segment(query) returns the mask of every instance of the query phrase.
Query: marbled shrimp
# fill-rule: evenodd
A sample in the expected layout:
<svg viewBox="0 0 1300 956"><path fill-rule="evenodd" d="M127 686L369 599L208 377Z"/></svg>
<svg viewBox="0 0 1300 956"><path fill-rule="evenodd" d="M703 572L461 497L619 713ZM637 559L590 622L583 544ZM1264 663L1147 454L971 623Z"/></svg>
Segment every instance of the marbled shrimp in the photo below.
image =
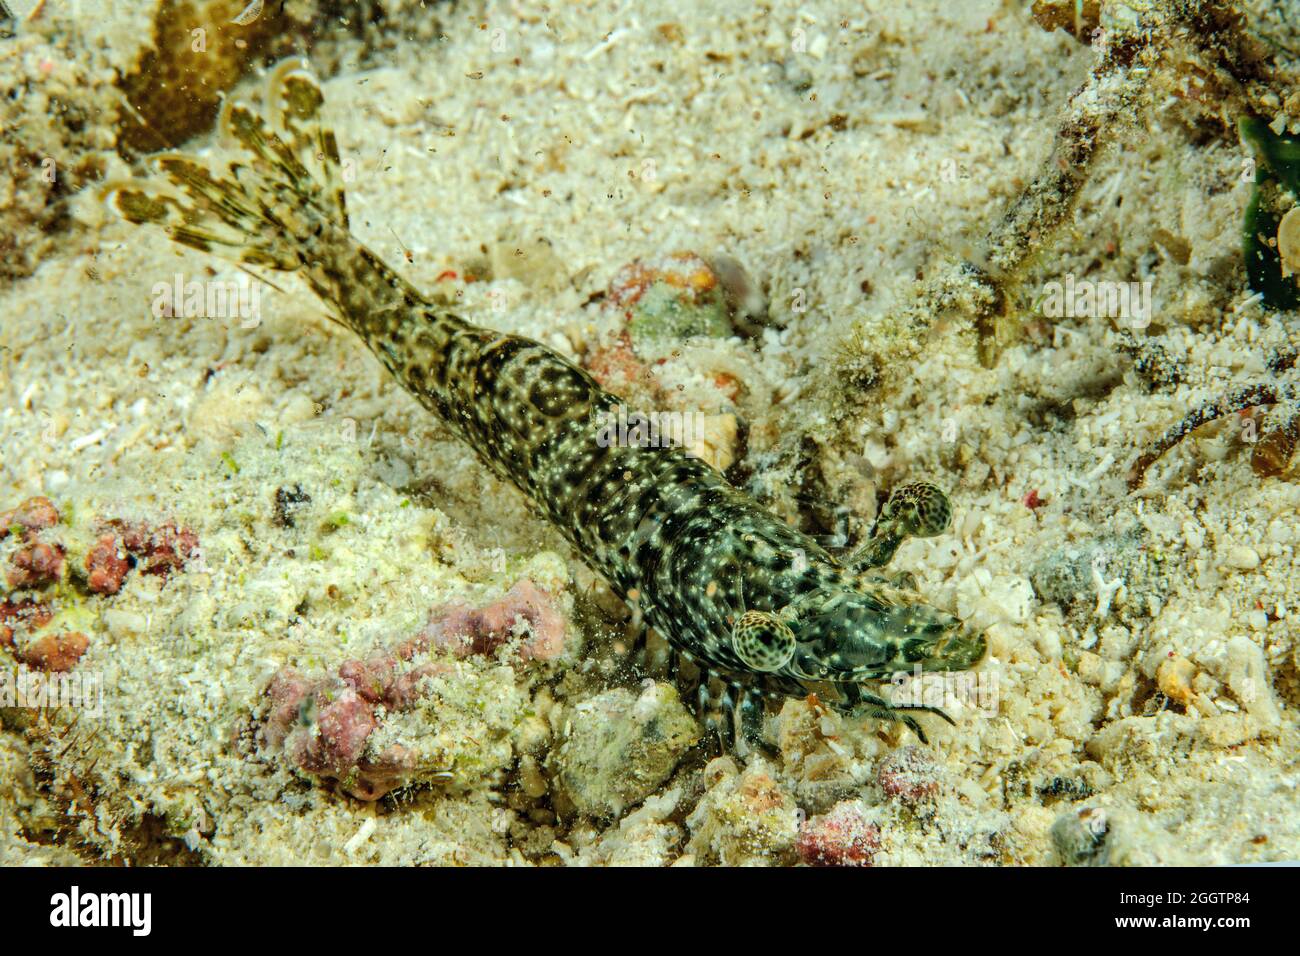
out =
<svg viewBox="0 0 1300 956"><path fill-rule="evenodd" d="M680 449L598 442L603 425L621 400L601 389L589 374L543 344L473 324L427 298L350 235L336 136L321 120L323 95L304 63L289 60L269 74L264 114L228 101L219 128L240 155L218 173L193 155L163 154L154 159L161 176L156 184L120 183L107 189L112 206L132 223L158 225L176 242L250 265L299 273L340 323L357 334L401 385L452 428L494 473L516 485L569 540L580 555L676 649L729 688L724 702L737 707L748 735L754 733L762 699L816 694L840 712L901 721L926 739L911 710L948 715L927 706L894 706L867 688L898 671L967 669L985 654L984 636L968 632L957 618L925 602L907 575L887 576L881 572L905 537L939 535L950 523L951 509L944 492L926 482L902 486L886 503L868 543L842 560L772 514L703 461Z"/></svg>

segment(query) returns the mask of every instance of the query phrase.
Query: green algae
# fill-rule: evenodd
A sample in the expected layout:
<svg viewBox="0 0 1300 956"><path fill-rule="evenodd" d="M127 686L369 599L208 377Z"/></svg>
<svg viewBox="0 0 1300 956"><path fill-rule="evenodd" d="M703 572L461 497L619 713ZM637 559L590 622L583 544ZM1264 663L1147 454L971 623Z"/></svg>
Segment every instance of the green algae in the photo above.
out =
<svg viewBox="0 0 1300 956"><path fill-rule="evenodd" d="M1300 286L1293 277L1283 274L1280 254L1275 241L1280 221L1285 212L1300 199L1300 138L1275 134L1263 120L1257 117L1246 117L1239 122L1241 137L1256 151L1255 185L1246 210L1243 226L1243 253L1249 286L1253 292L1262 295L1264 305L1271 309L1288 310L1300 307Z"/></svg>

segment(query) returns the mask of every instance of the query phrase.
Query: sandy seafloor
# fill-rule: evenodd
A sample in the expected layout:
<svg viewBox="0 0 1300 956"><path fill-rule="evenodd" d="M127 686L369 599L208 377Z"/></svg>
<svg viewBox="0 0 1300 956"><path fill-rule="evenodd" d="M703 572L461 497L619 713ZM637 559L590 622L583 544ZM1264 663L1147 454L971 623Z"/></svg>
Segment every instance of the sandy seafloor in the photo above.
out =
<svg viewBox="0 0 1300 956"><path fill-rule="evenodd" d="M1153 336L1182 367L1182 382L1152 390L1122 350L1111 318L1044 319L1022 308L1032 332L985 368L960 317L935 331L917 358L841 416L822 379L836 355L953 259L964 257L1048 158L1064 102L1087 78L1095 53L1062 32L1046 33L1019 3L667 2L375 4L388 18L366 31L318 27L312 47L343 154L356 165L347 193L354 233L421 288L458 297L463 316L538 339L577 360L610 341L622 320L596 297L627 262L683 249L742 262L768 300L770 326L758 335L685 343L653 368L673 409L727 410L743 428L742 480L794 521L808 499L847 507L850 534L868 529L879 491L921 476L949 489L957 513L949 534L904 545L892 567L914 572L921 593L987 631L997 695L991 710L955 709L956 727L929 717L915 785L899 787L890 761L918 740L901 725L840 717L795 700L766 718L775 755L720 758L689 752L671 682L617 624L620 606L560 537L392 380L292 277L275 276L254 329L225 318L154 318L151 289L175 276L236 279L234 267L104 216L92 190L76 197L32 271L0 288L0 511L40 493L58 506L69 569L48 595L64 622L90 638L77 668L103 677L104 715L6 708L0 736L0 861L236 864L787 863L815 859L808 833L854 845L876 864L1251 863L1300 857L1298 472L1257 478L1234 419L1198 432L1161 459L1137 494L1125 485L1127 466L1156 434L1224 387L1267 378L1268 351L1286 344L1298 317L1250 304L1240 260L1244 146L1204 129L1187 100L1146 103L1108 137L1067 222L1048 238L1020 284L1031 291L1065 275L1153 280ZM381 716L371 747L400 743L422 754L405 785L375 802L298 769L260 738L271 677L287 664L314 676L412 635L446 601L487 605L524 579L551 590L566 621L562 656L524 661L517 640L429 679L421 706ZM76 142L121 178L107 84L138 57L157 4L106 4L71 21L50 7L0 45L10 133L35 136L50 102L94 102ZM104 519L181 524L197 533L203 555L167 577L131 572L115 596L86 590L83 557ZM290 528L276 520L275 490L297 486L311 496ZM1300 33L1251 4L1252 26L1297 49ZM32 156L67 146L37 144L12 172L19 195L34 189ZM723 372L741 388L725 396L714 383ZM448 269L480 281L438 281Z"/></svg>

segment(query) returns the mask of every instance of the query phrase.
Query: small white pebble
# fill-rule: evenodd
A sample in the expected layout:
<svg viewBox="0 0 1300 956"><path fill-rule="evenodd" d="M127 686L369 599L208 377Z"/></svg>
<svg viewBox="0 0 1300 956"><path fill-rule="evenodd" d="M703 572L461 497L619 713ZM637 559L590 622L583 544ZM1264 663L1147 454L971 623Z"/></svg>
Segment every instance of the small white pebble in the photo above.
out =
<svg viewBox="0 0 1300 956"><path fill-rule="evenodd" d="M344 846L344 851L349 855L354 854L368 839L374 832L378 826L375 817L369 817L364 822L356 834L348 840Z"/></svg>
<svg viewBox="0 0 1300 956"><path fill-rule="evenodd" d="M69 451L76 452L98 443L104 439L115 426L102 427L87 435L81 437L72 441L69 446Z"/></svg>
<svg viewBox="0 0 1300 956"><path fill-rule="evenodd" d="M1240 570L1251 570L1257 568L1260 563L1260 556L1254 549L1247 546L1239 545L1231 548L1226 557L1227 566Z"/></svg>
<svg viewBox="0 0 1300 956"><path fill-rule="evenodd" d="M110 634L116 637L128 637L141 635L147 633L150 621L146 615L121 608L110 608L103 612L103 622L106 626Z"/></svg>

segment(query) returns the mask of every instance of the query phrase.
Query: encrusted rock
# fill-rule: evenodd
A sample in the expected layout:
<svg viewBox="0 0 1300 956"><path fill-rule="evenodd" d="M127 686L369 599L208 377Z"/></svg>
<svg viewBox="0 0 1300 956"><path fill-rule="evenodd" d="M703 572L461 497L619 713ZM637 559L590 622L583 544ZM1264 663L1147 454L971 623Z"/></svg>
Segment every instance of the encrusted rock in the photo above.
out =
<svg viewBox="0 0 1300 956"><path fill-rule="evenodd" d="M636 260L623 268L611 282L608 302L625 313L633 345L637 349L659 341L678 340L700 336L725 337L732 334L726 290L716 272L706 260L693 252L677 252L653 259Z"/></svg>
<svg viewBox="0 0 1300 956"><path fill-rule="evenodd" d="M550 768L564 794L579 813L595 817L611 817L644 799L669 777L683 753L698 740L699 727L682 704L675 689L665 684L648 682L639 695L621 688L601 693L578 704L570 713L564 739L551 757Z"/></svg>
<svg viewBox="0 0 1300 956"><path fill-rule="evenodd" d="M883 758L877 768L877 780L886 796L904 803L914 803L933 798L939 791L938 767L929 753L916 746L906 746L894 751Z"/></svg>
<svg viewBox="0 0 1300 956"><path fill-rule="evenodd" d="M9 601L0 602L0 646L13 646L16 633L27 630L34 631L42 627L52 619L52 612L47 604L29 600L17 602Z"/></svg>
<svg viewBox="0 0 1300 956"><path fill-rule="evenodd" d="M768 865L792 862L799 833L799 811L792 796L778 784L764 760L755 760L740 774L723 770L686 822L693 833L687 849L702 863L720 863L727 866L748 865Z"/></svg>
<svg viewBox="0 0 1300 956"><path fill-rule="evenodd" d="M1175 836L1155 823L1148 817L1129 808L1092 806L1065 812L1051 826L1051 840L1058 863L1067 866L1156 866L1185 864L1185 854L1178 844Z"/></svg>

